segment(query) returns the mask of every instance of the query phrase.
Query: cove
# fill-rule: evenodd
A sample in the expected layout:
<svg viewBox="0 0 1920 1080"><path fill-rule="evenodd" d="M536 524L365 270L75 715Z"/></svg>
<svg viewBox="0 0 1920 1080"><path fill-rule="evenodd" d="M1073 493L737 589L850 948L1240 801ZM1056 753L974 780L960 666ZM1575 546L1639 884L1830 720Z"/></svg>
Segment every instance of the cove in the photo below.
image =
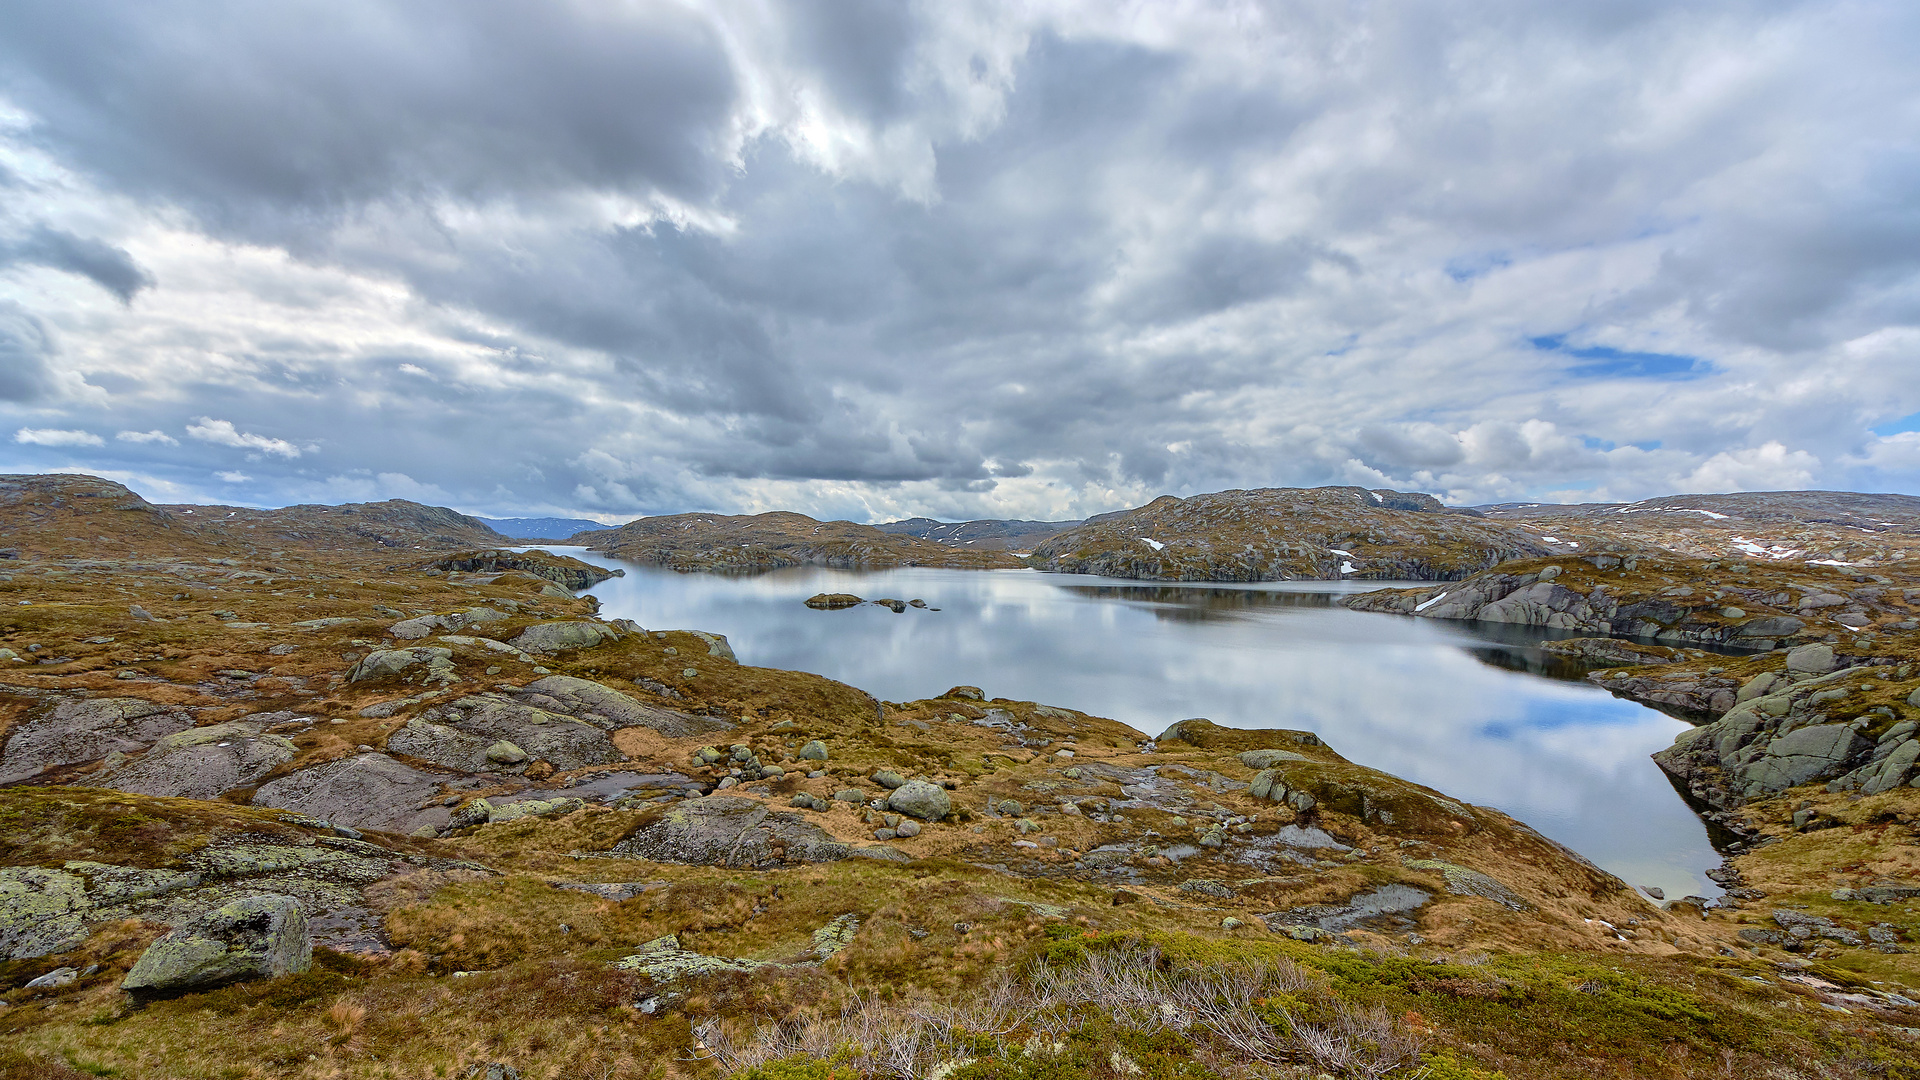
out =
<svg viewBox="0 0 1920 1080"><path fill-rule="evenodd" d="M1310 729L1348 758L1476 803L1501 809L1634 885L1661 887L1668 897L1720 894L1702 871L1719 863L1704 826L1648 757L1685 728L1682 722L1574 679L1536 646L1550 635L1349 611L1334 602L1338 595L1390 586L1382 582L1151 583L1023 570L975 571L916 568L876 571L796 568L748 577L677 573L569 547L536 545L626 573L585 591L600 600L602 617L630 619L649 629L698 629L726 635L743 664L816 672L896 702L934 696L957 684L977 685L990 696L1050 703L1120 720L1152 736L1185 717L1202 716L1227 727ZM802 601L821 591L925 601L933 610L892 611L872 604L833 612L808 609Z"/></svg>

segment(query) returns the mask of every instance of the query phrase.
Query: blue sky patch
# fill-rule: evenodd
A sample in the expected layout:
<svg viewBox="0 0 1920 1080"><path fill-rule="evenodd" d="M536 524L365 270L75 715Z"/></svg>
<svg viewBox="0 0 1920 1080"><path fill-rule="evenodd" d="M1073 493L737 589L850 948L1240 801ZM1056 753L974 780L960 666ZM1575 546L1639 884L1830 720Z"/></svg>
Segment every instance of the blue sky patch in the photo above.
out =
<svg viewBox="0 0 1920 1080"><path fill-rule="evenodd" d="M1897 434L1920 431L1920 413L1915 413L1871 428L1872 433L1883 438Z"/></svg>
<svg viewBox="0 0 1920 1080"><path fill-rule="evenodd" d="M1583 361L1567 368L1567 374L1583 378L1646 378L1675 381L1697 378L1712 371L1710 363L1699 358L1676 354L1626 351L1607 346L1572 347L1567 344L1565 333L1527 338L1534 349L1561 354Z"/></svg>

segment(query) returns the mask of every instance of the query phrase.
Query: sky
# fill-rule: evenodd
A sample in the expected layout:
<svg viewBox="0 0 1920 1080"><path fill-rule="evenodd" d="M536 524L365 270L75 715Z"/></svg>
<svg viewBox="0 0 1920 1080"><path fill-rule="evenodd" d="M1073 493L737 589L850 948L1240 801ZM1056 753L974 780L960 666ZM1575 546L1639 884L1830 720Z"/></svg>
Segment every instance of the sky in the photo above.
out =
<svg viewBox="0 0 1920 1080"><path fill-rule="evenodd" d="M1345 484L1428 491L1454 503L1633 499L1667 493L1823 488L1920 493L1920 4L1818 0L1348 0L1090 3L869 0L277 0L0 0L0 472L86 471L122 481L155 501L272 505L406 498L488 515L563 514L616 522L643 514L790 509L828 518L1069 518L1224 488Z"/></svg>

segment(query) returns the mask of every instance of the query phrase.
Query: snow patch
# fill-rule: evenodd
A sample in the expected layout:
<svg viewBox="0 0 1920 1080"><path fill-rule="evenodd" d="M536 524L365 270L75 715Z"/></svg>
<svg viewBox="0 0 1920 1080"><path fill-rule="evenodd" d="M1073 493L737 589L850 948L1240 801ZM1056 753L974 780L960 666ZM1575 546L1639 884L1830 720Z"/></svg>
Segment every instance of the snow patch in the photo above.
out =
<svg viewBox="0 0 1920 1080"><path fill-rule="evenodd" d="M1343 561L1340 568L1341 574L1350 574L1356 572L1357 568L1351 561Z"/></svg>
<svg viewBox="0 0 1920 1080"><path fill-rule="evenodd" d="M1335 549L1329 548L1328 550L1332 553L1351 558L1355 556L1352 552L1340 549Z"/></svg>
<svg viewBox="0 0 1920 1080"><path fill-rule="evenodd" d="M1422 611L1450 595L1449 593L1443 592L1416 605L1414 609L1417 612Z"/></svg>
<svg viewBox="0 0 1920 1080"><path fill-rule="evenodd" d="M1158 551L1163 550L1166 545L1154 539L1148 538L1140 538L1142 542L1150 546L1153 550Z"/></svg>

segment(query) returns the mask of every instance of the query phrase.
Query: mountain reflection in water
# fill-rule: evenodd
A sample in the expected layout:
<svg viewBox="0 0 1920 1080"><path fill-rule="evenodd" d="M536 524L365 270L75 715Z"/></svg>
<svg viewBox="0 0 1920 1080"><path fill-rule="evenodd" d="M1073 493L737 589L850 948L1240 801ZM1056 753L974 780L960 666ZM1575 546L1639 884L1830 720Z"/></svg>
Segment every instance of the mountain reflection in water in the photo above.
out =
<svg viewBox="0 0 1920 1080"><path fill-rule="evenodd" d="M1229 727L1311 729L1350 759L1509 813L1637 885L1659 886L1670 896L1718 893L1701 871L1718 863L1701 820L1689 811L1648 756L1684 729L1683 723L1584 683L1581 668L1539 648L1541 641L1568 634L1353 612L1335 603L1339 596L1392 584L1336 582L1165 585L1020 570L991 572L914 568L868 572L799 567L751 577L681 574L548 546L627 573L592 588L606 618L629 618L651 629L701 629L727 635L743 663L816 672L897 702L937 695L956 684L978 685L991 696L1050 703L1118 719L1153 736L1184 717L1204 716ZM938 611L864 606L838 611L811 611L801 601L819 591L925 600Z"/></svg>

